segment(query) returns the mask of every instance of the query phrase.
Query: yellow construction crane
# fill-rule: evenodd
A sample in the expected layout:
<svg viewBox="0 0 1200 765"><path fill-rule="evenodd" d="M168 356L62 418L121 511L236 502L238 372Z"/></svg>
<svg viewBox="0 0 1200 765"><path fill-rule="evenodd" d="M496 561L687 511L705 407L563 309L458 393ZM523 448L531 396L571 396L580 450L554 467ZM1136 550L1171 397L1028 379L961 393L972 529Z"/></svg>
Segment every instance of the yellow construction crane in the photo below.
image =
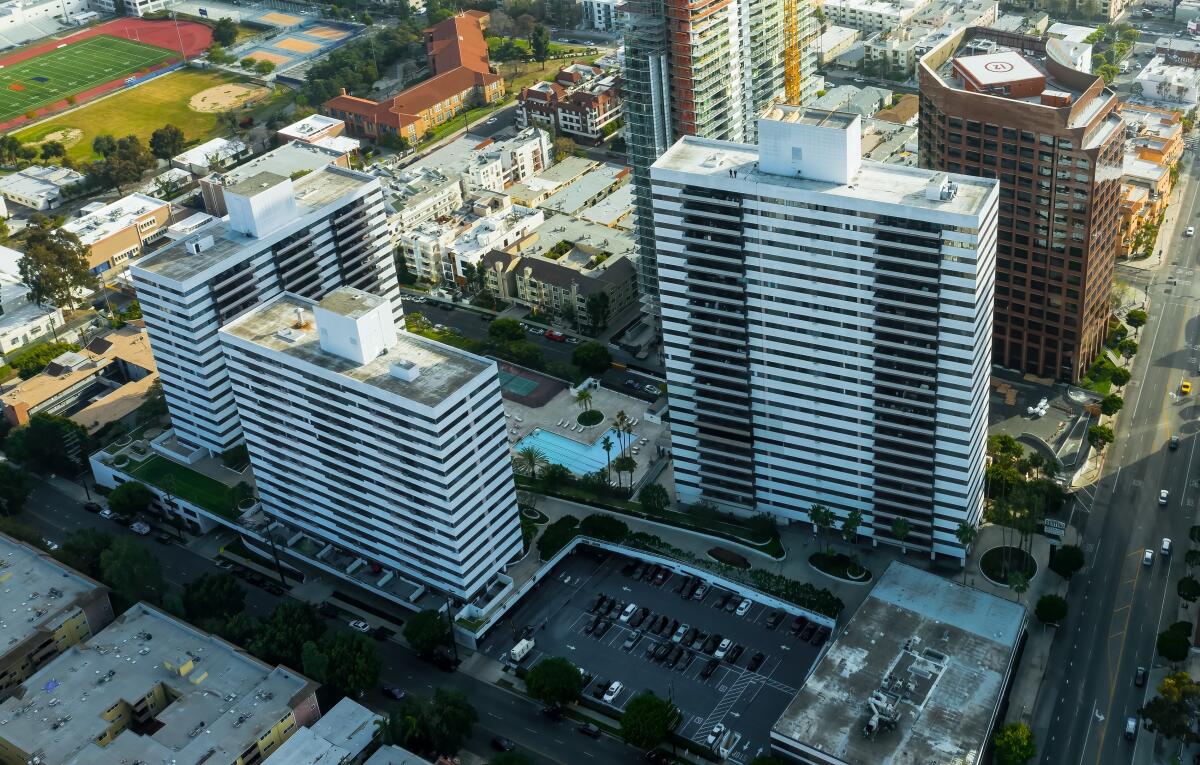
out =
<svg viewBox="0 0 1200 765"><path fill-rule="evenodd" d="M798 0L783 0L784 24L784 54L785 96L787 103L800 106L802 98L802 83L800 58L799 17Z"/></svg>

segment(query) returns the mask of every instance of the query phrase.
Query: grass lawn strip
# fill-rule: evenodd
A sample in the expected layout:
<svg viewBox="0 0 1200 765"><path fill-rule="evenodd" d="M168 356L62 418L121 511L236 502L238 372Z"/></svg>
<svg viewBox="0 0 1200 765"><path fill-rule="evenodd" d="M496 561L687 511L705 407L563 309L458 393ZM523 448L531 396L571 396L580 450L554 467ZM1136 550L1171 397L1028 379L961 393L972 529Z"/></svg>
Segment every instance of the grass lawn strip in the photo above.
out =
<svg viewBox="0 0 1200 765"><path fill-rule="evenodd" d="M33 110L126 76L143 68L161 63L179 55L163 48L107 35L99 35L2 68L0 72L0 123ZM35 77L48 78L45 82L36 81Z"/></svg>
<svg viewBox="0 0 1200 765"><path fill-rule="evenodd" d="M221 482L171 461L159 455L155 455L143 463L132 472L133 477L159 488L170 492L177 497L227 518L232 518L236 516L232 489Z"/></svg>

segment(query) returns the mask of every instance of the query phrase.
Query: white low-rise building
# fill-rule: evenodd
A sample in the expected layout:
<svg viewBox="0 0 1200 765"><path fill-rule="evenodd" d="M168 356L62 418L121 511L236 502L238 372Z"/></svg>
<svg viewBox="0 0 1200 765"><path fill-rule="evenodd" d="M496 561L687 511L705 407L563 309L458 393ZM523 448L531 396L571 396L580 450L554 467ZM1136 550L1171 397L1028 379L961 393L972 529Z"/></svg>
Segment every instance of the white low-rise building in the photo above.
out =
<svg viewBox="0 0 1200 765"><path fill-rule="evenodd" d="M0 193L9 201L40 211L54 209L64 202L66 191L71 187L83 181L85 176L71 169L51 165L47 166L32 166L6 176L0 177Z"/></svg>
<svg viewBox="0 0 1200 765"><path fill-rule="evenodd" d="M619 32L620 14L618 0L582 0L583 16L585 24L592 29L605 32Z"/></svg>
<svg viewBox="0 0 1200 765"><path fill-rule="evenodd" d="M500 139L482 138L468 133L407 167L411 170L429 168L450 176L463 176L469 187L501 192L509 185L531 176L555 163L549 133L538 128L530 127L520 130L515 137Z"/></svg>
<svg viewBox="0 0 1200 765"><path fill-rule="evenodd" d="M855 28L839 26L830 24L821 35L818 42L818 56L821 64L827 64L849 51L862 35L861 30Z"/></svg>
<svg viewBox="0 0 1200 765"><path fill-rule="evenodd" d="M483 602L512 583L501 575L508 563L520 555L522 543L497 364L491 361L398 329L390 299L343 286L316 301L286 292L227 323L219 333L264 512L279 522L369 563L393 569L402 578L468 602Z"/></svg>
<svg viewBox="0 0 1200 765"><path fill-rule="evenodd" d="M918 12L930 3L930 0L825 0L822 7L827 20L836 25L858 29L865 33L889 31L905 24Z"/></svg>
<svg viewBox="0 0 1200 765"><path fill-rule="evenodd" d="M223 138L218 137L190 149L174 157L171 162L174 167L188 171L195 175L200 176L232 166L240 159L249 155L250 150L246 143L240 140Z"/></svg>
<svg viewBox="0 0 1200 765"><path fill-rule="evenodd" d="M1195 107L1200 100L1200 70L1189 66L1167 64L1161 56L1154 56L1135 78L1133 89L1135 95L1144 100L1167 105L1173 105L1186 111ZM1136 91L1140 85L1140 94Z"/></svg>
<svg viewBox="0 0 1200 765"><path fill-rule="evenodd" d="M482 215L472 213L449 223L429 221L399 235L399 245L410 271L425 279L453 283L464 278L467 264L475 268L487 252L496 249L506 249L522 241L546 220L543 210L511 204L506 196L495 195L488 198L498 209L488 210ZM475 205L477 211L486 211Z"/></svg>
<svg viewBox="0 0 1200 765"><path fill-rule="evenodd" d="M0 271L0 354L9 354L34 341L42 340L52 333L53 329L64 325L61 309L51 305L38 305L30 300L30 289L16 276Z"/></svg>

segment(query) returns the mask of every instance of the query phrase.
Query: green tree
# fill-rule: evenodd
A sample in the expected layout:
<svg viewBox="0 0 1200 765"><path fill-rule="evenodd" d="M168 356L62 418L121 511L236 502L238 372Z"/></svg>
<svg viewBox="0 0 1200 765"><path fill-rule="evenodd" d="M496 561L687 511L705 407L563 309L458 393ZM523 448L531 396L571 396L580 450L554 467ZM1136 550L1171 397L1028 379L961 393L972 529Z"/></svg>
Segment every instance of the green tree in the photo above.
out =
<svg viewBox="0 0 1200 765"><path fill-rule="evenodd" d="M549 524L538 539L536 544L541 560L548 560L578 535L579 520L571 516L567 515L561 517L553 523Z"/></svg>
<svg viewBox="0 0 1200 765"><path fill-rule="evenodd" d="M821 504L814 504L808 509L809 519L813 524L814 528L814 535L819 536L821 532L832 529L836 518L835 514L827 507Z"/></svg>
<svg viewBox="0 0 1200 765"><path fill-rule="evenodd" d="M1008 586L1016 593L1018 604L1022 595L1028 590L1030 582L1028 577L1024 574L1018 571L1011 571L1008 575L1007 582Z"/></svg>
<svg viewBox="0 0 1200 765"><path fill-rule="evenodd" d="M1104 415L1111 416L1120 411L1123 406L1123 398L1115 394L1109 394L1103 398L1100 404L1101 411Z"/></svg>
<svg viewBox="0 0 1200 765"><path fill-rule="evenodd" d="M116 140L111 134L102 134L94 137L92 145L93 152L103 157L107 157L115 151L117 145Z"/></svg>
<svg viewBox="0 0 1200 765"><path fill-rule="evenodd" d="M680 719L680 712L674 704L658 697L651 691L643 691L632 698L626 705L620 721L622 738L626 743L639 749L652 749L664 741L669 733L675 729Z"/></svg>
<svg viewBox="0 0 1200 765"><path fill-rule="evenodd" d="M159 159L168 160L178 155L183 151L185 144L185 137L183 131L178 127L172 124L168 124L152 132L149 144L150 152Z"/></svg>
<svg viewBox="0 0 1200 765"><path fill-rule="evenodd" d="M1110 380L1112 384L1121 387L1127 384L1131 378L1131 372L1127 369L1118 367L1118 368L1113 369L1110 375Z"/></svg>
<svg viewBox="0 0 1200 765"><path fill-rule="evenodd" d="M637 462L633 457L627 456L621 456L613 461L613 469L617 471L618 477L623 473L628 473L630 477L630 484L632 487L632 477L637 468Z"/></svg>
<svg viewBox="0 0 1200 765"><path fill-rule="evenodd" d="M262 628L262 622L253 615L244 611L230 617L224 624L217 626L216 633L226 640L240 646L247 647Z"/></svg>
<svg viewBox="0 0 1200 765"><path fill-rule="evenodd" d="M1085 559L1083 549L1074 545L1065 545L1055 552L1050 563L1050 569L1067 581L1085 565Z"/></svg>
<svg viewBox="0 0 1200 765"><path fill-rule="evenodd" d="M254 67L255 72L263 76L270 74L276 68L276 64L273 62L265 60L255 62Z"/></svg>
<svg viewBox="0 0 1200 765"><path fill-rule="evenodd" d="M1118 352L1128 359L1135 355L1138 350L1138 343L1131 338L1126 338L1118 342L1117 347Z"/></svg>
<svg viewBox="0 0 1200 765"><path fill-rule="evenodd" d="M188 619L194 623L209 619L219 619L222 623L243 610L245 602L246 592L235 577L227 573L203 574L185 585L183 595L183 605Z"/></svg>
<svg viewBox="0 0 1200 765"><path fill-rule="evenodd" d="M330 675L329 668L330 663L329 658L315 641L306 641L302 647L301 654L301 671L308 677L317 682L324 684Z"/></svg>
<svg viewBox="0 0 1200 765"><path fill-rule="evenodd" d="M277 664L299 669L302 665L302 648L307 641L319 642L325 631L322 617L310 604L288 599L280 601L248 646L249 651L268 664Z"/></svg>
<svg viewBox="0 0 1200 765"><path fill-rule="evenodd" d="M593 337L598 335L607 328L610 315L610 300L608 294L603 292L599 292L589 295L585 302L586 310Z"/></svg>
<svg viewBox="0 0 1200 765"><path fill-rule="evenodd" d="M89 175L98 182L108 187L114 187L120 192L127 185L138 181L144 172L154 166L154 160L151 154L141 143L140 139L134 135L129 135L117 140L113 149L105 155L102 161L95 162L89 170Z"/></svg>
<svg viewBox="0 0 1200 765"><path fill-rule="evenodd" d="M545 68L545 63L548 57L550 46L550 36L549 32L545 26L538 24L533 29L529 41L532 54L534 59L541 62L543 71Z"/></svg>
<svg viewBox="0 0 1200 765"><path fill-rule="evenodd" d="M611 354L605 346L599 342L589 341L579 345L573 350L571 360L581 371L590 376L601 374L611 368L612 362Z"/></svg>
<svg viewBox="0 0 1200 765"><path fill-rule="evenodd" d="M34 472L62 474L74 476L82 467L82 457L87 447L87 434L83 428L69 419L55 415L40 412L32 416L28 424L11 430L3 443L4 453L11 460Z"/></svg>
<svg viewBox="0 0 1200 765"><path fill-rule="evenodd" d="M1177 663L1184 661L1190 652L1190 635L1182 629L1178 629L1173 625L1159 634L1156 640L1156 648L1158 655L1170 662Z"/></svg>
<svg viewBox="0 0 1200 765"><path fill-rule="evenodd" d="M605 474L606 478L611 477L611 452L614 446L614 444L611 437L606 433L601 440L601 445L606 454L606 467Z"/></svg>
<svg viewBox="0 0 1200 765"><path fill-rule="evenodd" d="M214 24L212 33L213 39L217 44L227 48L235 43L237 36L238 28L236 23L230 18L226 17L222 17Z"/></svg>
<svg viewBox="0 0 1200 765"><path fill-rule="evenodd" d="M518 451L514 460L514 465L518 473L528 476L531 480L537 480L538 470L548 464L548 459L543 451L533 446L527 446Z"/></svg>
<svg viewBox="0 0 1200 765"><path fill-rule="evenodd" d="M1158 694L1143 707L1137 711L1148 731L1157 733L1169 740L1178 740L1184 743L1199 743L1200 737L1197 733L1194 720L1200 708L1200 685L1185 672L1177 672L1165 677L1158 687Z"/></svg>
<svg viewBox="0 0 1200 765"><path fill-rule="evenodd" d="M143 546L129 539L121 538L113 541L112 545L101 553L100 562L101 579L125 602L126 607L142 601L159 604L166 588L158 559Z"/></svg>
<svg viewBox="0 0 1200 765"><path fill-rule="evenodd" d="M549 463L542 470L540 483L547 492L552 492L571 481L571 474L569 470L563 466L555 463Z"/></svg>
<svg viewBox="0 0 1200 765"><path fill-rule="evenodd" d="M488 332L489 337L498 342L516 342L524 340L525 332L517 320L509 318L501 318L494 321L489 325Z"/></svg>
<svg viewBox="0 0 1200 765"><path fill-rule="evenodd" d="M1036 618L1044 624L1060 624L1067 615L1068 607L1067 601L1059 595L1047 594L1038 599L1035 609Z"/></svg>
<svg viewBox="0 0 1200 765"><path fill-rule="evenodd" d="M1200 581L1190 575L1180 578L1177 584L1177 594L1183 600L1194 603L1200 598Z"/></svg>
<svg viewBox="0 0 1200 765"><path fill-rule="evenodd" d="M542 702L552 706L563 706L577 701L583 686L580 669L567 659L562 657L551 657L539 661L528 673L525 679L526 687L530 695Z"/></svg>
<svg viewBox="0 0 1200 765"><path fill-rule="evenodd" d="M655 514L667 509L670 503L668 492L663 486L657 483L648 483L642 487L638 494L638 499L642 509L651 514Z"/></svg>
<svg viewBox="0 0 1200 765"><path fill-rule="evenodd" d="M41 146L41 157L45 162L56 157L63 157L66 153L65 146L59 141L50 140L52 141L45 141Z"/></svg>
<svg viewBox="0 0 1200 765"><path fill-rule="evenodd" d="M39 218L32 221L25 231L25 251L18 264L21 281L30 289L30 299L39 305L50 303L63 308L75 306L75 291L82 289L93 289L97 282L88 265L87 258L88 249L74 233L51 227L51 221Z"/></svg>
<svg viewBox="0 0 1200 765"><path fill-rule="evenodd" d="M374 20L372 16L368 13L364 11L360 16L360 20L363 25L368 27L373 26Z"/></svg>
<svg viewBox="0 0 1200 765"><path fill-rule="evenodd" d="M1087 434L1089 444L1098 451L1102 451L1106 445L1113 442L1115 436L1111 427L1100 425L1096 425L1089 428Z"/></svg>
<svg viewBox="0 0 1200 765"><path fill-rule="evenodd" d="M101 579L101 558L103 553L113 545L114 539L109 533L96 529L85 528L70 532L57 551L56 557L68 566L94 579Z"/></svg>
<svg viewBox="0 0 1200 765"><path fill-rule="evenodd" d="M1146 311L1139 309L1133 309L1128 312L1125 319L1127 325L1135 329L1142 327L1148 322L1148 315Z"/></svg>
<svg viewBox="0 0 1200 765"><path fill-rule="evenodd" d="M478 720L477 712L464 693L456 689L440 688L435 691L431 706L430 738L435 750L442 753L455 754L470 736L474 725Z"/></svg>
<svg viewBox="0 0 1200 765"><path fill-rule="evenodd" d="M997 765L1023 765L1033 759L1037 753L1035 738L1030 728L1024 723L1016 722L1004 726L996 734L994 738L994 760Z"/></svg>
<svg viewBox="0 0 1200 765"><path fill-rule="evenodd" d="M109 493L108 500L108 506L116 514L133 517L146 512L152 503L154 496L148 487L137 481L131 480L120 484Z"/></svg>
<svg viewBox="0 0 1200 765"><path fill-rule="evenodd" d="M1188 550L1185 556L1185 562L1188 567L1195 567L1200 566L1200 550Z"/></svg>
<svg viewBox="0 0 1200 765"><path fill-rule="evenodd" d="M11 516L21 512L30 493L31 489L27 474L21 467L8 462L0 462L0 515Z"/></svg>
<svg viewBox="0 0 1200 765"><path fill-rule="evenodd" d="M357 698L377 684L382 667L382 663L374 642L365 635L342 631L327 637L322 643L321 649L328 662L327 674L322 682L336 693L352 698Z"/></svg>
<svg viewBox="0 0 1200 765"><path fill-rule="evenodd" d="M427 656L433 654L438 647L448 644L451 636L450 628L441 612L431 609L426 609L411 617L404 626L404 638L412 648L420 654Z"/></svg>
<svg viewBox="0 0 1200 765"><path fill-rule="evenodd" d="M579 391L575 396L576 402L580 407L585 412L590 410L592 399L592 395L590 391L586 389Z"/></svg>

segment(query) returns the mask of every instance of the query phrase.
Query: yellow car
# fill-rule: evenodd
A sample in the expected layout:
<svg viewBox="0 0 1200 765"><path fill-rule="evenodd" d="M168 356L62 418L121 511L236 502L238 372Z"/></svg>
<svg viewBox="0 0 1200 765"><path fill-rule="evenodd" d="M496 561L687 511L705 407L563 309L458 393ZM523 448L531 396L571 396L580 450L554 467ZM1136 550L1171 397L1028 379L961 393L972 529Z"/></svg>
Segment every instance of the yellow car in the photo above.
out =
<svg viewBox="0 0 1200 765"><path fill-rule="evenodd" d="M1192 386L1190 382L1185 380L1181 384L1180 389L1181 395L1189 395L1192 390Z"/></svg>

